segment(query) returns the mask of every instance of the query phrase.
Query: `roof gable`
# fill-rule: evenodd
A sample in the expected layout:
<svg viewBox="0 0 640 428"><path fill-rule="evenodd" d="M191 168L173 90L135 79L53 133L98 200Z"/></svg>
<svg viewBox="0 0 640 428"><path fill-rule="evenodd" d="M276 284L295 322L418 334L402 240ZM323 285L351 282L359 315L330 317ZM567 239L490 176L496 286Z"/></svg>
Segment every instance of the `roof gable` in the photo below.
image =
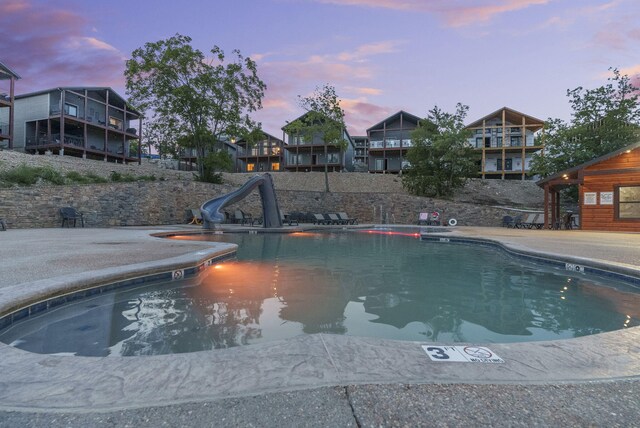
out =
<svg viewBox="0 0 640 428"><path fill-rule="evenodd" d="M85 87L70 86L66 87L59 87L42 90L18 95L14 98L21 99L39 95L46 94L56 91L61 91L65 90L77 92L85 91L108 91L110 98L113 97L117 101L127 106L127 110L132 113L143 116L140 112L131 106L126 100L110 87Z"/></svg>
<svg viewBox="0 0 640 428"><path fill-rule="evenodd" d="M505 106L467 125L466 128L482 127L484 121L496 118L502 120L503 110L506 121L514 125L521 125L524 117L525 125L528 125L528 129L535 131L542 128L544 124L543 120L534 117L517 111Z"/></svg>
<svg viewBox="0 0 640 428"><path fill-rule="evenodd" d="M632 144L584 163L568 169L564 170L538 181L536 184L542 188L547 183L562 178L573 178L577 177L579 171L610 160L625 153L629 153L636 150L640 150L640 141Z"/></svg>
<svg viewBox="0 0 640 428"><path fill-rule="evenodd" d="M406 112L401 110L388 117L376 124L366 130L367 132L378 129L382 129L383 125L387 123L393 122L399 119L402 114L403 119L408 120L413 123L417 125L422 118Z"/></svg>
<svg viewBox="0 0 640 428"><path fill-rule="evenodd" d="M0 80L10 79L11 78L20 79L21 77L14 71L6 65L4 63L0 62Z"/></svg>

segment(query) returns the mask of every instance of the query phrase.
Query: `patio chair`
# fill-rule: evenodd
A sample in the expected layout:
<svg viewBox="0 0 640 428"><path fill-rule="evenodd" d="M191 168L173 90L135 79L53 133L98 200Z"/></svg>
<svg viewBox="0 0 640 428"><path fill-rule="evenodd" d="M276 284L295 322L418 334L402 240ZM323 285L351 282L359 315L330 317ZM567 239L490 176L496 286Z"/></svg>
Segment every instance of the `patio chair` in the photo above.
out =
<svg viewBox="0 0 640 428"><path fill-rule="evenodd" d="M515 228L515 222L513 217L508 215L504 215L502 219L502 227L513 228Z"/></svg>
<svg viewBox="0 0 640 428"><path fill-rule="evenodd" d="M358 222L357 218L352 218L347 215L347 213L343 212L337 212L338 216L348 224L354 225L358 224Z"/></svg>
<svg viewBox="0 0 640 428"><path fill-rule="evenodd" d="M83 213L78 211L72 207L64 207L60 209L60 214L62 218L62 223L61 227L65 227L65 223L69 227L71 226L71 222L73 222L73 227L76 227L76 223L78 219L81 221L81 226L84 227Z"/></svg>
<svg viewBox="0 0 640 428"><path fill-rule="evenodd" d="M330 218L329 219L331 224L339 225L343 225L347 224L346 221L345 221L338 217L338 215L334 213L330 213L326 215Z"/></svg>
<svg viewBox="0 0 640 428"><path fill-rule="evenodd" d="M532 229L534 225L534 221L535 221L538 214L534 213L530 214L528 214L525 220L520 223L521 227L521 228L525 228Z"/></svg>
<svg viewBox="0 0 640 428"><path fill-rule="evenodd" d="M251 214L243 212L243 211L239 209L234 211L234 222L243 225L248 224L252 225L253 223L253 219L251 215Z"/></svg>
<svg viewBox="0 0 640 428"><path fill-rule="evenodd" d="M532 223L532 228L541 229L545 226L544 217L544 213L541 213L537 214Z"/></svg>
<svg viewBox="0 0 640 428"><path fill-rule="evenodd" d="M188 224L202 225L202 214L200 210L201 209L190 209L191 220Z"/></svg>
<svg viewBox="0 0 640 428"><path fill-rule="evenodd" d="M313 224L323 225L327 225L331 224L331 221L325 218L326 217L322 214L315 213L313 214L314 218Z"/></svg>
<svg viewBox="0 0 640 428"><path fill-rule="evenodd" d="M562 224L566 230L572 230L574 227L574 225L577 226L576 222L575 224L575 219L572 212L566 212L563 216L562 220Z"/></svg>
<svg viewBox="0 0 640 428"><path fill-rule="evenodd" d="M523 228L523 219L521 215L520 215L513 217L513 228L518 228L516 229Z"/></svg>
<svg viewBox="0 0 640 428"><path fill-rule="evenodd" d="M297 227L299 224L298 219L290 214L283 214L280 210L280 216L283 224L287 223L290 227L291 226L295 224Z"/></svg>

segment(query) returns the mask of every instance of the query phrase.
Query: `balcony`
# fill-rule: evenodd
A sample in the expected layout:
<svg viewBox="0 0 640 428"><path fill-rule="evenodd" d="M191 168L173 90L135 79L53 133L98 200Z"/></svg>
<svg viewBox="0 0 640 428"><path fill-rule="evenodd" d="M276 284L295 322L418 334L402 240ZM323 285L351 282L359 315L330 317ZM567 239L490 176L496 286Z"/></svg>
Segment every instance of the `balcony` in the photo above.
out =
<svg viewBox="0 0 640 428"><path fill-rule="evenodd" d="M382 140L377 140L373 141L373 139L370 143L370 148L384 148L384 141Z"/></svg>
<svg viewBox="0 0 640 428"><path fill-rule="evenodd" d="M400 148L400 140L398 139L387 139L386 142L386 148Z"/></svg>

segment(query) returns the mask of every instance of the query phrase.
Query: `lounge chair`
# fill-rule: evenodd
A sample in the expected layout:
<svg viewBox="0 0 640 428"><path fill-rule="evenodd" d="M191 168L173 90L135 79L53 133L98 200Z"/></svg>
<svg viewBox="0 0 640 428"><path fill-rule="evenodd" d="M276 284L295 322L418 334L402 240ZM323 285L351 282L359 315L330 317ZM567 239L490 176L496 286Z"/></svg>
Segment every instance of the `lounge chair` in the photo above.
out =
<svg viewBox="0 0 640 428"><path fill-rule="evenodd" d="M326 217L322 214L315 213L314 215L313 213L314 219L313 224L323 225L327 225L331 224L331 221L325 218Z"/></svg>
<svg viewBox="0 0 640 428"><path fill-rule="evenodd" d="M200 209L190 209L191 221L187 224L192 224L201 225L202 223L202 215Z"/></svg>
<svg viewBox="0 0 640 428"><path fill-rule="evenodd" d="M534 213L532 214L528 214L527 218L523 221L520 224L521 228L526 228L531 229L534 225L534 221L535 221L538 214Z"/></svg>
<svg viewBox="0 0 640 428"><path fill-rule="evenodd" d="M295 224L297 227L299 224L298 220L290 214L283 214L281 211L280 214L281 220L283 224L287 223L290 227L291 226Z"/></svg>
<svg viewBox="0 0 640 428"><path fill-rule="evenodd" d="M518 228L516 229L523 228L523 223L522 216L520 215L513 217L513 228Z"/></svg>
<svg viewBox="0 0 640 428"><path fill-rule="evenodd" d="M540 213L539 215L538 213L532 223L532 227L534 227L537 229L541 229L545 226L544 217L544 213Z"/></svg>
<svg viewBox="0 0 640 428"><path fill-rule="evenodd" d="M353 225L358 224L357 218L352 218L348 216L345 212L337 212L338 216L344 221L347 223L345 224L349 224Z"/></svg>
<svg viewBox="0 0 640 428"><path fill-rule="evenodd" d="M346 225L347 223L346 221L341 219L337 214L333 213L326 214L329 218L331 224L340 225Z"/></svg>
<svg viewBox="0 0 640 428"><path fill-rule="evenodd" d="M247 224L252 225L254 221L251 214L246 213L239 209L234 211L234 222L243 225Z"/></svg>
<svg viewBox="0 0 640 428"><path fill-rule="evenodd" d="M73 227L76 227L76 223L78 218L81 222L82 227L84 227L83 213L78 211L72 207L64 207L60 209L60 214L62 218L62 223L61 227L65 227L65 223L69 227L71 226L71 222L73 222Z"/></svg>

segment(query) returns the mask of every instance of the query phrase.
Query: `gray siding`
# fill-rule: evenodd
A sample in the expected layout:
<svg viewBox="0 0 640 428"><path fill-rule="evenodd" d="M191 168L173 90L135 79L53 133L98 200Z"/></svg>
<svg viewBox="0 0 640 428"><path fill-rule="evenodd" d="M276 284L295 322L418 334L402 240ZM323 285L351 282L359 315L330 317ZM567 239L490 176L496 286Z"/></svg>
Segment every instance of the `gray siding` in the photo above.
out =
<svg viewBox="0 0 640 428"><path fill-rule="evenodd" d="M14 104L15 108L14 125L14 148L19 149L24 149L26 144L26 122L35 120L46 119L49 117L49 94L42 94L36 96L20 99L16 99Z"/></svg>

